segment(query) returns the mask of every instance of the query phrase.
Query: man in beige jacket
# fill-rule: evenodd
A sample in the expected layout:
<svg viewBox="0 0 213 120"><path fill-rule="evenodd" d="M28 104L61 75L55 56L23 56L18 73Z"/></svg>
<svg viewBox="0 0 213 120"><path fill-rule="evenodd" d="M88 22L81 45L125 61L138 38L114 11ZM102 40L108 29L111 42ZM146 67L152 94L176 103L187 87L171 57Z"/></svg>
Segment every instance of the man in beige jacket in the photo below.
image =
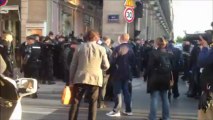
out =
<svg viewBox="0 0 213 120"><path fill-rule="evenodd" d="M0 74L1 74L5 71L6 67L6 64L4 60L1 55L0 53Z"/></svg>
<svg viewBox="0 0 213 120"><path fill-rule="evenodd" d="M96 120L97 110L97 101L99 93L99 87L101 87L103 83L103 75L102 70L106 70L110 67L105 48L97 44L96 42L100 39L98 33L93 31L89 31L86 36L86 40L88 40L88 42L84 44L79 46L75 51L70 68L70 84L73 85L73 92L72 90L73 95L72 99L72 103L69 114L69 120L77 120L79 105L82 97L85 92L86 91L87 91L89 99L89 107L88 120Z"/></svg>

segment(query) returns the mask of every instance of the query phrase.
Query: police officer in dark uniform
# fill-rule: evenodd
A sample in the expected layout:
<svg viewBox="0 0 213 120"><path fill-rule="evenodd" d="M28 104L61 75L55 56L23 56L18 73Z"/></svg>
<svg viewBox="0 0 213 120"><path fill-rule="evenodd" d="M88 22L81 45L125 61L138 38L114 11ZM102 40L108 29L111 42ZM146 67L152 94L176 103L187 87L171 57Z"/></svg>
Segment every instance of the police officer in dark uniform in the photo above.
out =
<svg viewBox="0 0 213 120"><path fill-rule="evenodd" d="M1 38L0 39L0 53L2 56L2 57L6 63L7 67L4 73L3 74L9 77L13 77L13 66L12 61L10 57L11 51L9 47L8 48L8 43L4 40Z"/></svg>
<svg viewBox="0 0 213 120"><path fill-rule="evenodd" d="M39 76L39 71L41 64L41 48L40 44L38 44L35 40L35 36L31 35L33 36L28 36L27 39L24 49L24 53L23 56L24 56L23 61L24 59L22 67L23 68L24 76L25 77L30 78L34 78L38 80ZM36 93L32 95L32 98L37 98L37 93Z"/></svg>
<svg viewBox="0 0 213 120"><path fill-rule="evenodd" d="M54 41L50 40L52 39L46 38L46 40L44 40L42 47L42 56L41 54L42 58L42 81L43 79L42 83L45 84L46 82L50 85L51 84L55 84L55 82L53 80L53 53L54 45Z"/></svg>

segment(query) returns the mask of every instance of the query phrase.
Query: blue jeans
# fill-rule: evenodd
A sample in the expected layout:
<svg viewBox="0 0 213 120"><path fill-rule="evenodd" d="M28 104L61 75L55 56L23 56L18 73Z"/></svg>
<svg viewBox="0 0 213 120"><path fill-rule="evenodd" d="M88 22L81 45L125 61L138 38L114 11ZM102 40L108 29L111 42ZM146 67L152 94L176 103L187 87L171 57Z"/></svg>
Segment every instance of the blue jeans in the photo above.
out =
<svg viewBox="0 0 213 120"><path fill-rule="evenodd" d="M122 99L121 92L123 92L125 105L126 109L125 112L132 112L131 105L131 97L128 86L129 85L129 81L127 80L114 80L113 83L113 88L114 100L115 104L113 110L115 112L120 112L120 111L122 107Z"/></svg>
<svg viewBox="0 0 213 120"><path fill-rule="evenodd" d="M162 116L163 120L169 120L170 115L169 110L169 105L170 107L169 103L168 94L166 90L162 91L155 91L151 92L151 98L150 109L149 120L157 120L156 114L157 114L158 101L158 97L160 96L162 101Z"/></svg>

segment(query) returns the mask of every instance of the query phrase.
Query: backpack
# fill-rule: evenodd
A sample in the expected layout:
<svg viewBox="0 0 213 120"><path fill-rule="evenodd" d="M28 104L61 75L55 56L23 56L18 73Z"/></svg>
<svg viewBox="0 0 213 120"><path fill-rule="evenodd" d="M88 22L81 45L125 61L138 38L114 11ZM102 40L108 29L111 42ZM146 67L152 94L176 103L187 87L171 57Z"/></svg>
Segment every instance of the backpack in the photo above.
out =
<svg viewBox="0 0 213 120"><path fill-rule="evenodd" d="M168 52L159 52L157 60L158 61L157 64L157 72L161 74L167 74L171 72L172 70L172 65L169 54Z"/></svg>

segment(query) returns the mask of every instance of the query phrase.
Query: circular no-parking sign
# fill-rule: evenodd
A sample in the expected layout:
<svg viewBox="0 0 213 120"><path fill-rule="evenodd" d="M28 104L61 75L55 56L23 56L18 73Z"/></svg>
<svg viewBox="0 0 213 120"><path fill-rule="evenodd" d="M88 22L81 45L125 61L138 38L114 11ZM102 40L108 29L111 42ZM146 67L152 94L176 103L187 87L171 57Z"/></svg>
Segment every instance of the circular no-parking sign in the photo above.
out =
<svg viewBox="0 0 213 120"><path fill-rule="evenodd" d="M135 18L134 13L134 9L130 7L127 7L124 11L124 17L127 22L130 23L134 21L134 16Z"/></svg>
<svg viewBox="0 0 213 120"><path fill-rule="evenodd" d="M7 4L8 0L0 0L0 6L5 6Z"/></svg>

